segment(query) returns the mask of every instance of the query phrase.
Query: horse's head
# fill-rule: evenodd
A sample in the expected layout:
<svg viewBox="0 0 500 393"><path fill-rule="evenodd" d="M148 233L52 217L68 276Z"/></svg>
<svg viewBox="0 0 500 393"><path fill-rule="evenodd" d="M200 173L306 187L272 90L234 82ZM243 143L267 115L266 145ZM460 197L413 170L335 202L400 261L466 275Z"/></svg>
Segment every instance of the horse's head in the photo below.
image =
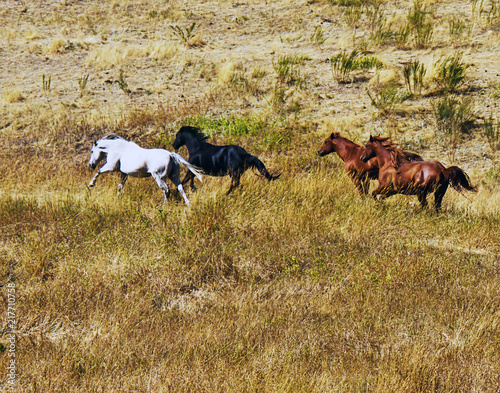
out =
<svg viewBox="0 0 500 393"><path fill-rule="evenodd" d="M176 151L177 150L184 145L185 145L184 137L181 129L176 135L176 137L173 143L173 147Z"/></svg>
<svg viewBox="0 0 500 393"><path fill-rule="evenodd" d="M374 144L376 141L371 135L369 141L365 146L365 148L363 152L360 157L360 160L364 163L368 162L370 159L376 156L375 147L374 149Z"/></svg>
<svg viewBox="0 0 500 393"><path fill-rule="evenodd" d="M93 142L89 162L89 166L93 169L95 169L98 163L105 157L106 153L98 146L98 142Z"/></svg>
<svg viewBox="0 0 500 393"><path fill-rule="evenodd" d="M318 153L319 156L324 156L331 153L336 150L335 149L334 140L339 137L339 133L332 133L324 142L322 146L319 148Z"/></svg>
<svg viewBox="0 0 500 393"><path fill-rule="evenodd" d="M208 138L199 128L190 126L182 126L177 133L176 138L173 144L173 148L176 150L185 145L190 152L195 146L200 146L201 144L205 144Z"/></svg>

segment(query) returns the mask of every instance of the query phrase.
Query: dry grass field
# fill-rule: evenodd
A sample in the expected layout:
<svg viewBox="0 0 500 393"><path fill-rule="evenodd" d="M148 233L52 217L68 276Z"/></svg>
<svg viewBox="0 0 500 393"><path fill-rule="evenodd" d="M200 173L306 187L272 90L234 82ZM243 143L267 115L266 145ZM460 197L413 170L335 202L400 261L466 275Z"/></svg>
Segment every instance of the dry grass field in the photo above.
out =
<svg viewBox="0 0 500 393"><path fill-rule="evenodd" d="M318 0L236 1L84 0L2 0L0 10L0 286L0 391L44 392L500 392L500 1ZM239 144L262 160L269 170L283 173L280 179L270 183L250 170L242 177L242 186L227 196L230 179L205 177L195 193L186 188L192 206L188 208L175 190L167 204L153 179L130 179L118 198L119 174L102 175L93 189L86 187L93 175L87 164L92 141L113 132L144 147L169 149L181 125L201 126L214 144ZM383 201L360 197L336 154L319 157L316 150L333 131L363 145L371 135L389 136L403 148L465 170L479 190L474 194L445 193L442 213L420 208L415 196L394 196Z"/></svg>

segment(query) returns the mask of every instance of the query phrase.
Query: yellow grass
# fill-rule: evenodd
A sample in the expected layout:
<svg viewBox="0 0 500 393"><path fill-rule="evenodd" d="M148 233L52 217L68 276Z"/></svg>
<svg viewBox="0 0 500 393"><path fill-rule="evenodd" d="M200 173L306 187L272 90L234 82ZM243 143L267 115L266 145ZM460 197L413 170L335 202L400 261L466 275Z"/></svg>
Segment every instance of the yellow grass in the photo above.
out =
<svg viewBox="0 0 500 393"><path fill-rule="evenodd" d="M9 89L7 88L3 90L2 97L4 102L9 103L13 103L23 101L25 98L22 93L18 90L14 89Z"/></svg>
<svg viewBox="0 0 500 393"><path fill-rule="evenodd" d="M223 85L228 83L233 75L233 73L235 68L235 64L230 61L228 61L220 65L217 76L218 83Z"/></svg>
<svg viewBox="0 0 500 393"><path fill-rule="evenodd" d="M171 58L177 53L178 49L176 44L159 41L149 43L146 47L139 45L133 45L118 43L107 44L90 50L85 63L96 70L102 70L130 63L140 57L148 57L157 60L167 60Z"/></svg>
<svg viewBox="0 0 500 393"><path fill-rule="evenodd" d="M62 37L57 37L52 39L48 45L44 48L44 52L47 53L51 54L64 53L66 50L67 40L66 40Z"/></svg>
<svg viewBox="0 0 500 393"><path fill-rule="evenodd" d="M37 40L42 38L42 37L39 31L36 29L32 27L26 31L25 36L26 39L31 41L32 40Z"/></svg>
<svg viewBox="0 0 500 393"><path fill-rule="evenodd" d="M167 60L173 57L177 53L178 49L177 45L171 43L161 42L154 42L149 45L147 51L147 55L151 58L157 60Z"/></svg>
<svg viewBox="0 0 500 393"><path fill-rule="evenodd" d="M125 44L113 43L91 50L88 55L86 61L86 65L94 68L97 70L107 69L131 61L144 53L143 49L136 46L127 45Z"/></svg>

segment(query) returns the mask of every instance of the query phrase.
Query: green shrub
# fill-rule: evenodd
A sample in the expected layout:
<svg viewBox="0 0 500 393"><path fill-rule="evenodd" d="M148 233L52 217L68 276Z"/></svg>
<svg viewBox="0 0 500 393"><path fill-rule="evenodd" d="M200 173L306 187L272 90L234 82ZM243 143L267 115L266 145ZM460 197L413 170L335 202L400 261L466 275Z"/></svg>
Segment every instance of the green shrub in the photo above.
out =
<svg viewBox="0 0 500 393"><path fill-rule="evenodd" d="M196 116L194 117L189 117L185 119L185 124L188 125L201 128L206 135L211 136L218 134L219 135L244 136L257 135L267 127L267 123L263 119L256 117L232 117L228 118L224 117L215 118L211 118L203 116Z"/></svg>
<svg viewBox="0 0 500 393"><path fill-rule="evenodd" d="M80 90L80 97L81 97L85 94L89 77L89 74L84 75L78 79L78 83Z"/></svg>
<svg viewBox="0 0 500 393"><path fill-rule="evenodd" d="M364 12L368 20L369 27L372 32L376 30L385 24L385 19L382 4L383 6L383 2L375 0L373 1L364 2Z"/></svg>
<svg viewBox="0 0 500 393"><path fill-rule="evenodd" d="M121 68L120 67L118 78L116 82L121 90L128 95L130 95L131 91L128 87L128 83L126 81L126 76L123 69Z"/></svg>
<svg viewBox="0 0 500 393"><path fill-rule="evenodd" d="M310 58L306 55L282 55L284 56L279 56L276 62L273 62L273 67L277 75L278 81L280 84L293 85L301 88L305 87L306 80L305 76L301 75L300 67L305 61Z"/></svg>
<svg viewBox="0 0 500 393"><path fill-rule="evenodd" d="M491 93L491 97L495 99L496 99L500 98L500 85L498 85L493 88L493 92Z"/></svg>
<svg viewBox="0 0 500 393"><path fill-rule="evenodd" d="M492 150L500 150L500 123L494 119L491 114L490 117L484 121L484 134Z"/></svg>
<svg viewBox="0 0 500 393"><path fill-rule="evenodd" d="M182 28L177 25L173 26L170 26L174 35L178 37L186 46L190 46L189 45L190 40L194 37L194 33L193 32L195 28L196 22L193 22L190 27L184 28Z"/></svg>
<svg viewBox="0 0 500 393"><path fill-rule="evenodd" d="M450 92L456 91L460 85L464 82L469 65L462 62L462 53L458 53L440 60L435 63L435 82L444 90Z"/></svg>
<svg viewBox="0 0 500 393"><path fill-rule="evenodd" d="M379 28L384 24L385 19L382 6L384 2L380 0L369 0L363 1L359 0L357 1L343 1L338 4L342 6L342 16L347 25L352 28L358 26L364 14L370 31L373 32Z"/></svg>
<svg viewBox="0 0 500 393"><path fill-rule="evenodd" d="M235 71L230 78L230 82L234 90L238 92L244 93L248 93L252 95L257 96L262 93L261 86L261 80L265 77L266 73L265 71L257 67L248 75L246 67L238 67Z"/></svg>
<svg viewBox="0 0 500 393"><path fill-rule="evenodd" d="M335 5L344 7L355 6L361 6L362 2L362 0L328 0L328 1L331 5Z"/></svg>
<svg viewBox="0 0 500 393"><path fill-rule="evenodd" d="M404 65L403 74L406 86L409 92L413 94L420 94L424 86L423 79L426 73L426 67L417 60L412 60Z"/></svg>
<svg viewBox="0 0 500 393"><path fill-rule="evenodd" d="M349 27L353 28L357 26L359 21L360 21L362 14L362 9L360 5L358 4L352 4L354 5L349 5L344 7L342 11L343 18Z"/></svg>
<svg viewBox="0 0 500 393"><path fill-rule="evenodd" d="M471 29L466 27L466 22L463 17L461 18L455 17L453 17L448 20L448 25L450 37L454 40L457 40L462 38L465 34L470 35Z"/></svg>
<svg viewBox="0 0 500 393"><path fill-rule="evenodd" d="M473 17L477 14L479 20L483 19L487 26L497 23L500 18L500 4L499 0L491 0L487 1L483 0L471 0L472 9L472 13Z"/></svg>
<svg viewBox="0 0 500 393"><path fill-rule="evenodd" d="M460 140L463 133L467 132L471 127L475 119L475 113L473 100L470 97L460 98L456 96L449 95L432 101L431 100L432 112L436 122L437 128L443 138L444 137L445 141L451 144L454 144Z"/></svg>
<svg viewBox="0 0 500 393"><path fill-rule="evenodd" d="M397 84L390 84L383 87L378 91L373 93L367 89L367 93L370 99L372 105L379 110L382 115L389 115L394 110L395 106L404 102L412 97L412 94L405 91L400 90Z"/></svg>
<svg viewBox="0 0 500 393"><path fill-rule="evenodd" d="M311 34L310 41L320 46L326 41L326 38L324 37L324 33L321 25L319 25L315 27L314 33Z"/></svg>
<svg viewBox="0 0 500 393"><path fill-rule="evenodd" d="M408 11L407 18L407 23L399 29L399 30L396 34L396 42L400 47L404 47L411 43L417 48L425 48L431 45L433 37L433 27L432 22L428 21L427 15L431 13L423 4L421 0L414 0L412 8Z"/></svg>
<svg viewBox="0 0 500 393"><path fill-rule="evenodd" d="M375 68L378 69L383 68L383 62L375 56L361 54L358 50L354 49L350 54L344 51L330 58L330 63L333 75L336 80L340 82L346 82L352 79L352 73L355 71L364 71Z"/></svg>
<svg viewBox="0 0 500 393"><path fill-rule="evenodd" d="M381 21L372 31L370 35L370 41L375 45L384 45L389 43L393 41L396 36L386 24L384 21Z"/></svg>

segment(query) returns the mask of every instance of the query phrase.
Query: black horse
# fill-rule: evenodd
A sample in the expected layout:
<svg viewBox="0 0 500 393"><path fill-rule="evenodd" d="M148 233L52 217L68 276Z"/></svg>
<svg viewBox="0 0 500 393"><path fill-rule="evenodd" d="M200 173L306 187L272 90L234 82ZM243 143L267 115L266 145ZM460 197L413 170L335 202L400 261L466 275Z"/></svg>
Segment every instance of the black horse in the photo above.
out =
<svg viewBox="0 0 500 393"><path fill-rule="evenodd" d="M267 180L275 180L282 174L271 175L267 170L262 162L256 157L246 152L242 147L234 145L220 146L214 145L207 142L207 136L202 133L200 129L189 126L182 126L178 132L172 147L176 150L185 145L189 153L189 163L197 167L202 169L204 174L212 176L222 176L229 175L232 181L229 189L228 194L240 184L240 179L243 173L249 168L256 168ZM191 180L191 189L195 191L194 182L194 178L189 171L181 184L185 184Z"/></svg>

